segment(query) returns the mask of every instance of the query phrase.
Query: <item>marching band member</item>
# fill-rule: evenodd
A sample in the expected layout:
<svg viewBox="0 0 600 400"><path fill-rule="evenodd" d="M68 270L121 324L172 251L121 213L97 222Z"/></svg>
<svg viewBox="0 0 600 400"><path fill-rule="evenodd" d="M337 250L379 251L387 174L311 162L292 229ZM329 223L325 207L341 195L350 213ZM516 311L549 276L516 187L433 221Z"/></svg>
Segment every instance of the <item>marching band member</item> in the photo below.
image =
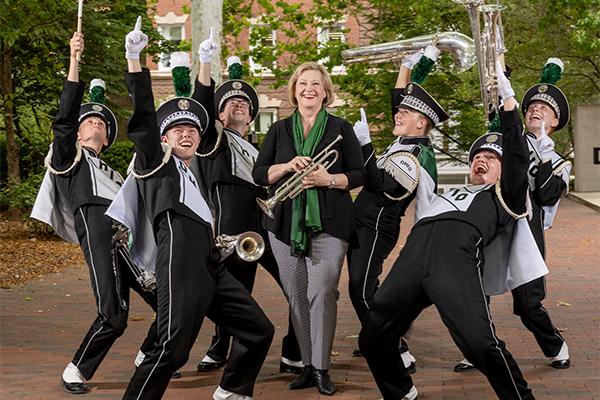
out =
<svg viewBox="0 0 600 400"><path fill-rule="evenodd" d="M533 86L526 91L521 102L521 107L527 130L526 138L529 149L529 187L533 210L533 218L528 222L540 252L545 258L546 249L544 241L544 230L551 228L560 200L569 190L569 178L571 171L571 163L565 160L554 151L554 141L549 137L555 132L563 128L569 121L569 102L563 92L554 84L560 77L563 67L562 61L557 58L550 58L543 69L541 82ZM571 364L567 343L553 323L542 302L546 296L546 277L541 277L512 290L514 314L520 317L524 326L532 332L544 355L550 359L550 366L559 369L569 368ZM463 360L454 367L455 371L460 372L475 368L469 361Z"/></svg>
<svg viewBox="0 0 600 400"><path fill-rule="evenodd" d="M545 274L547 270L525 218L529 212L527 168L529 162L526 142L513 95L504 98L504 110L499 113L503 135L493 133L484 135L473 144L469 153L471 186L452 190L438 197L421 213L392 269L376 293L359 338L359 344L384 399L416 399L418 394L396 350L399 339L425 307L435 304L454 341L464 354L486 376L499 399L533 399L533 395L513 358L501 340L497 338L485 295L501 293Z"/></svg>
<svg viewBox="0 0 600 400"><path fill-rule="evenodd" d="M369 305L378 287L384 261L396 244L399 236L401 219L412 200L417 198L417 209L421 210L424 204L429 204L437 189L437 172L434 152L428 134L431 128L448 119L448 115L436 101L420 86L414 83L410 85L410 93L406 94L405 90L410 72L420 61L421 57L434 62L439 55L439 50L433 46L429 46L424 50L419 50L402 62L395 88L391 92L392 115L395 123L392 133L397 137L380 157L376 159L365 115L354 127L366 164L367 179L365 185L354 202L359 247L348 252L349 268L349 295L360 322L364 321L369 309ZM412 373L415 369L414 359L408 351L406 344L402 339L401 353L406 366ZM352 356L360 356L360 349L355 349Z"/></svg>
<svg viewBox="0 0 600 400"><path fill-rule="evenodd" d="M258 95L251 85L240 79L242 67L237 57L228 58L230 79L219 86L215 94L214 82L210 77L210 61L218 46L213 42L211 29L211 36L199 45L200 70L192 97L201 103L210 115L216 115L223 125L222 132L218 132L214 124L209 124L200 146L199 155L200 170L207 185L214 215L216 235L235 235L248 231L260 232L268 244L266 233L262 228L260 221L262 214L256 202L256 197L264 197L264 189L254 183L251 174L258 152L245 138L251 124L258 114L259 108ZM226 268L248 291L252 293L258 262L274 277L281 288L277 263L268 245L259 261L250 262L242 260L235 253L228 257L224 263ZM231 335L216 325L211 345L202 361L198 365L198 371L210 371L225 365L230 347ZM298 344L290 317L287 335L283 338L280 368L281 372L290 372L299 374L303 369Z"/></svg>
<svg viewBox="0 0 600 400"><path fill-rule="evenodd" d="M117 136L117 120L110 109L93 98L91 103L81 104L84 92L84 84L80 82L76 54L84 52L84 38L80 32L75 32L70 41L70 62L68 74L60 99L59 110L53 124L54 138L46 161L47 171L33 208L31 216L52 226L63 239L80 245L90 272L90 279L97 307L97 316L80 345L72 360L63 371L62 382L64 388L68 393L79 394L89 391L85 381L91 379L116 339L122 335L127 325L129 302L129 287L135 290L156 311L156 299L153 293L144 291L126 268L113 267L113 230L111 220L103 215L123 183L121 175L100 159L100 155L113 144ZM156 327L153 322L140 352L151 349L156 337ZM103 96L103 80L93 80L90 92Z"/></svg>
<svg viewBox="0 0 600 400"><path fill-rule="evenodd" d="M167 388L172 373L185 364L205 315L227 329L236 339L220 384L213 395L213 399L251 399L256 378L268 351L273 335L273 327L260 308L238 281L216 263L213 252L212 217L209 208L189 167L210 118L202 106L192 98L178 97L167 101L155 111L149 71L141 68L138 55L146 47L148 38L141 30L141 16L134 30L127 35L125 45L129 71L126 75L126 83L135 109L128 126L128 135L135 145L136 156L132 173L127 179L139 192L146 215L150 220L157 249L155 272L158 298L157 323L158 339L135 372L124 395L124 399L160 399Z"/></svg>
<svg viewBox="0 0 600 400"><path fill-rule="evenodd" d="M289 303L304 365L302 373L289 386L292 390L316 386L320 393L332 396L336 389L328 373L336 323L338 287L343 260L351 240L355 238L352 200L348 190L364 184L364 164L358 143L349 123L328 113L325 108L335 100L330 76L323 66L313 61L299 65L288 83L288 101L298 109L292 115L272 125L258 155L252 175L255 182L261 185L273 185L273 189L279 188L292 173L302 171L320 151L330 144L338 153L338 157L328 170L321 165L305 176L299 184L305 190L298 196L274 207L274 218L265 218L265 223L277 262L284 290Z"/></svg>

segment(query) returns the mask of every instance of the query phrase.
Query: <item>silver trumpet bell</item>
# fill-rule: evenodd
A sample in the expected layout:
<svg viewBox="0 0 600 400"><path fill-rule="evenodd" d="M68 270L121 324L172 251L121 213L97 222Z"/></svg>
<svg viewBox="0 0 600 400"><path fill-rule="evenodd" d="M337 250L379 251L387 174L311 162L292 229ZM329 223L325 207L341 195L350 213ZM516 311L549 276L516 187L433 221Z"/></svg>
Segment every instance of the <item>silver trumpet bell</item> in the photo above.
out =
<svg viewBox="0 0 600 400"><path fill-rule="evenodd" d="M253 231L249 231L236 235L228 235L224 234L220 235L215 238L215 246L219 249L221 257L221 262L235 251L239 258L247 262L252 262L258 260L263 254L265 250L265 243L261 235Z"/></svg>
<svg viewBox="0 0 600 400"><path fill-rule="evenodd" d="M339 134L335 139L324 148L320 153L313 157L311 163L302 170L295 173L282 184L275 192L273 196L266 200L256 198L257 203L263 212L270 218L274 218L273 208L279 203L288 199L292 199L299 195L304 189L302 186L303 179L309 174L321 166L327 169L337 161L339 155L337 150L330 149L336 143L344 138Z"/></svg>
<svg viewBox="0 0 600 400"><path fill-rule="evenodd" d="M373 64L400 60L409 54L430 45L436 46L440 51L447 52L451 55L459 72L466 71L477 62L475 43L471 38L459 32L448 31L414 37L392 42L363 46L345 50L341 54L345 62L350 64L353 63L365 62Z"/></svg>

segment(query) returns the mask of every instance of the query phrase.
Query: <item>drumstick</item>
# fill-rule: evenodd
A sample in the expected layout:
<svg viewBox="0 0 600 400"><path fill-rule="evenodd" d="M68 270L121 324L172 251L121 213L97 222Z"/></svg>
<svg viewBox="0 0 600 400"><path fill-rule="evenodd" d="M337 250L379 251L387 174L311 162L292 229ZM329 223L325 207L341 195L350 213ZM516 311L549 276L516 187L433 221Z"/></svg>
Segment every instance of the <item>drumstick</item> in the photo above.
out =
<svg viewBox="0 0 600 400"><path fill-rule="evenodd" d="M77 32L81 33L82 29L82 18L83 4L83 0L78 0L77 24ZM78 51L76 55L76 60L79 62L81 58L81 53Z"/></svg>

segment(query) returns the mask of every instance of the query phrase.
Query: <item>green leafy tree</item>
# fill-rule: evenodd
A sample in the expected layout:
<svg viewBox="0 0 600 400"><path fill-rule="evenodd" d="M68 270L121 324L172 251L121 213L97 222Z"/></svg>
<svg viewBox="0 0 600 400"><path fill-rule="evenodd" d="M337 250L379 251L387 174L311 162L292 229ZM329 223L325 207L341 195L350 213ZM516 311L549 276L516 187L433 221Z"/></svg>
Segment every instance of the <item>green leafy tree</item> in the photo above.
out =
<svg viewBox="0 0 600 400"><path fill-rule="evenodd" d="M68 69L69 55L69 41L77 25L77 2L72 0L57 0L51 1L29 0L3 2L0 13L0 100L3 113L0 124L5 142L6 168L0 175L4 198L17 188L22 179L42 174L44 156L51 140L51 121L57 110L59 95ZM94 78L103 78L107 84L108 105L119 115L123 116L129 107L124 84L123 73L126 67L123 43L125 35L131 30L137 16L152 12L152 4L139 0L124 0L110 1L86 0L84 4L83 21L83 31L85 38L85 49L80 66L80 80L87 82ZM151 18L145 17L143 30L150 36L149 54L160 54L159 33L152 27Z"/></svg>

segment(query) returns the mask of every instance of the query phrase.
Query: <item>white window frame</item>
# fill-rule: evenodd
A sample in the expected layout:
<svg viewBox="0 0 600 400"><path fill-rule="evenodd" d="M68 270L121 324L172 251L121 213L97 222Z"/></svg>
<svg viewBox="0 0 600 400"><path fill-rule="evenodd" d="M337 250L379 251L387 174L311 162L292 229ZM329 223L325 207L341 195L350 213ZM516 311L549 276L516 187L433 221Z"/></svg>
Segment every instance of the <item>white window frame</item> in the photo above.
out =
<svg viewBox="0 0 600 400"><path fill-rule="evenodd" d="M345 28L345 21L344 20L340 21L322 21L320 25L317 28L317 47L324 47L325 44L331 40L330 29L334 27L340 30L339 34L341 35L340 40L342 43L346 43L346 36L343 31ZM331 73L337 75L344 73L345 69L343 65L337 65L332 68ZM319 63L323 64L327 62L330 58L326 57L319 60Z"/></svg>
<svg viewBox="0 0 600 400"><path fill-rule="evenodd" d="M272 120L271 125L275 123L278 119L278 108L274 107L265 107L267 108L262 108L260 109L255 121L253 123L251 128L253 133L256 134L266 134L269 128L267 128L264 132L262 131L257 131L256 128L256 120L260 121L260 114L267 114L267 113L272 115Z"/></svg>
<svg viewBox="0 0 600 400"><path fill-rule="evenodd" d="M260 76L273 76L272 69L268 67L264 67L260 64L254 61L251 55L253 49L257 46L249 46L250 54L249 60L250 68L253 74ZM249 37L251 36L253 28L258 27L264 27L269 25L261 23L259 19L254 18L250 20L251 24L249 30ZM272 47L275 48L277 41L277 30L271 30L271 37ZM277 66L277 59L273 63L273 67L276 68Z"/></svg>
<svg viewBox="0 0 600 400"><path fill-rule="evenodd" d="M172 24L161 24L157 25L157 30L161 35L164 41L165 40L171 41L171 38L167 38L164 34L166 28L170 28L168 30L169 32L172 27L181 27L181 41L185 40L186 36L185 27L185 23L174 23ZM160 59L157 64L158 71L170 71L171 67L167 65L163 62L163 58L166 53L160 53Z"/></svg>

